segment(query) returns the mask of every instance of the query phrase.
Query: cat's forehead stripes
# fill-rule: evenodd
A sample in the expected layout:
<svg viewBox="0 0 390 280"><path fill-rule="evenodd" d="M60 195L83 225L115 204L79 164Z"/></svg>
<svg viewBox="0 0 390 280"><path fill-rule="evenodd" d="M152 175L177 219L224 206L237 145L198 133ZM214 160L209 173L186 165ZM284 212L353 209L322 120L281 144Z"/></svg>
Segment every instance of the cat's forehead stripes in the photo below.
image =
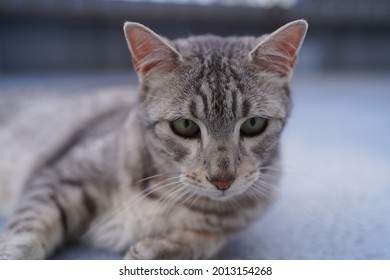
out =
<svg viewBox="0 0 390 280"><path fill-rule="evenodd" d="M173 42L174 46L183 56L187 61L191 68L189 76L186 80L192 85L188 88L191 88L195 96L188 106L190 107L191 117L198 118L221 125L222 119L225 124L229 122L234 122L241 118L250 117L254 115L267 116L280 116L285 115L281 112L275 112L276 107L263 106L269 102L270 96L264 96L270 94L266 88L262 89L263 85L259 81L258 77L254 77L254 72L247 69L246 65L249 51L256 45L259 39L251 37L242 37L239 39L235 37L224 38L212 36L201 36L199 37L191 37L185 41L179 40Z"/></svg>
<svg viewBox="0 0 390 280"><path fill-rule="evenodd" d="M187 101L188 109L192 118L198 119L212 123L217 123L218 125L230 123L236 123L239 119L257 116L280 118L286 117L285 107L283 104L283 94L288 102L288 94L275 92L276 90L272 88L264 88L263 90L261 85L255 86L246 86L242 85L242 80L246 79L244 76L241 80L232 78L230 67L226 67L224 72L216 72L204 65L205 69L201 71L203 77L198 77L197 81L199 85L193 94L191 100Z"/></svg>
<svg viewBox="0 0 390 280"><path fill-rule="evenodd" d="M225 117L232 119L236 117L239 103L238 99L242 93L243 86L242 83L242 73L240 73L240 62L245 52L249 52L250 46L246 46L241 41L234 37L228 38L222 38L214 36L201 36L197 37L192 37L186 40L178 40L172 43L184 57L192 68L190 80L194 84L195 92L200 95L203 103L203 114L208 117L213 117L213 113L217 117Z"/></svg>
<svg viewBox="0 0 390 280"><path fill-rule="evenodd" d="M210 120L210 121L223 118L227 121L232 121L241 116L242 114L241 104L242 100L242 87L240 84L240 80L231 75L232 71L229 61L225 61L222 57L213 56L208 59L203 61L198 70L196 77L193 82L197 83L194 94L195 101L190 101L190 110L193 116L197 118L201 117Z"/></svg>

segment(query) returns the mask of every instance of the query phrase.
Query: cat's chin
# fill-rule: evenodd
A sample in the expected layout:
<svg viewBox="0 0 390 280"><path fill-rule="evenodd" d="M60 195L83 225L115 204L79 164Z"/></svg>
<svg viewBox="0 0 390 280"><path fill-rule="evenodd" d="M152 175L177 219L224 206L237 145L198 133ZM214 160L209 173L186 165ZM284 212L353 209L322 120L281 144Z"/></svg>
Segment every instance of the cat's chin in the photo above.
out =
<svg viewBox="0 0 390 280"><path fill-rule="evenodd" d="M233 197L229 195L228 195L224 192L221 191L221 193L212 197L210 197L210 199L218 201L227 201L231 199Z"/></svg>
<svg viewBox="0 0 390 280"><path fill-rule="evenodd" d="M201 195L204 197L206 197L211 200L216 201L227 202L227 201L236 199L240 194L236 192L228 190L226 191L221 191L204 194Z"/></svg>

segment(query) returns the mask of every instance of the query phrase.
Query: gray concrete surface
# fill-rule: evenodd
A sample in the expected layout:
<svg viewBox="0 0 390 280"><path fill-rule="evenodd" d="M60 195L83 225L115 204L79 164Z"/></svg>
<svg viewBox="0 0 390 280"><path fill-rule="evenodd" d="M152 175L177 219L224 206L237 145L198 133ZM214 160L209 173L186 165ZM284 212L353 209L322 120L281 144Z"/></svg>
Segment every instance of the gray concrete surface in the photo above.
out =
<svg viewBox="0 0 390 280"><path fill-rule="evenodd" d="M293 83L294 110L282 139L284 159L284 175L279 198L264 218L231 238L231 243L215 258L220 259L390 259L390 189L390 73L296 73ZM72 92L72 89L89 88L97 85L118 84L126 85L135 80L125 75L79 76L71 75L47 77L37 76L0 76L0 91L3 95L15 93L30 88L51 92L61 91ZM107 252L93 250L75 245L64 247L54 255L53 259L119 259L121 256Z"/></svg>

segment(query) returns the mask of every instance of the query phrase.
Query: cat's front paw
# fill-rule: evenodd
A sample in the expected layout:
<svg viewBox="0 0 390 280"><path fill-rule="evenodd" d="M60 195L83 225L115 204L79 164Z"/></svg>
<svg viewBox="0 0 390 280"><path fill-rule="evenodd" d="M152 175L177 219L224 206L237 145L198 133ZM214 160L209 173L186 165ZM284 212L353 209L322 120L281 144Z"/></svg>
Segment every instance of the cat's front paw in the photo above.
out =
<svg viewBox="0 0 390 280"><path fill-rule="evenodd" d="M5 245L0 242L0 260L13 260L20 259L17 254L15 254L14 250L9 250L12 249Z"/></svg>
<svg viewBox="0 0 390 280"><path fill-rule="evenodd" d="M125 259L132 260L145 260L168 259L185 259L189 257L188 248L180 244L172 242L168 240L160 238L148 238L140 241L130 248L130 249L125 256Z"/></svg>
<svg viewBox="0 0 390 280"><path fill-rule="evenodd" d="M36 243L31 237L27 236L15 236L8 234L0 235L0 260L15 260L38 259L42 259L44 255L43 249L41 245Z"/></svg>
<svg viewBox="0 0 390 280"><path fill-rule="evenodd" d="M12 244L9 239L5 236L0 236L0 260L12 260L21 259L20 252L18 252L17 248L16 248L10 244Z"/></svg>

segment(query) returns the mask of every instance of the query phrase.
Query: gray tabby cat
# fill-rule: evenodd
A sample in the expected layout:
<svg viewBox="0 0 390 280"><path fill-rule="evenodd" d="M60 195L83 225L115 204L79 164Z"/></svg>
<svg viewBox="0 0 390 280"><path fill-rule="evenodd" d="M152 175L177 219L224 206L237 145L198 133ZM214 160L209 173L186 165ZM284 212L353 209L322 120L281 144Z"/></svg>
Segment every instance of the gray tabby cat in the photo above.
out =
<svg viewBox="0 0 390 280"><path fill-rule="evenodd" d="M126 37L140 81L138 98L125 112L126 118L122 122L124 110L117 112L118 117L97 121L74 137L31 175L0 239L0 259L40 259L48 257L55 249L71 240L81 240L94 247L125 253L125 259L206 259L215 255L226 242L228 234L241 229L262 215L273 199L280 175L279 160L279 137L291 110L289 82L299 49L305 36L308 23L299 19L284 26L271 34L258 37L235 37L199 36L169 41L142 25L128 22L124 27Z"/></svg>

